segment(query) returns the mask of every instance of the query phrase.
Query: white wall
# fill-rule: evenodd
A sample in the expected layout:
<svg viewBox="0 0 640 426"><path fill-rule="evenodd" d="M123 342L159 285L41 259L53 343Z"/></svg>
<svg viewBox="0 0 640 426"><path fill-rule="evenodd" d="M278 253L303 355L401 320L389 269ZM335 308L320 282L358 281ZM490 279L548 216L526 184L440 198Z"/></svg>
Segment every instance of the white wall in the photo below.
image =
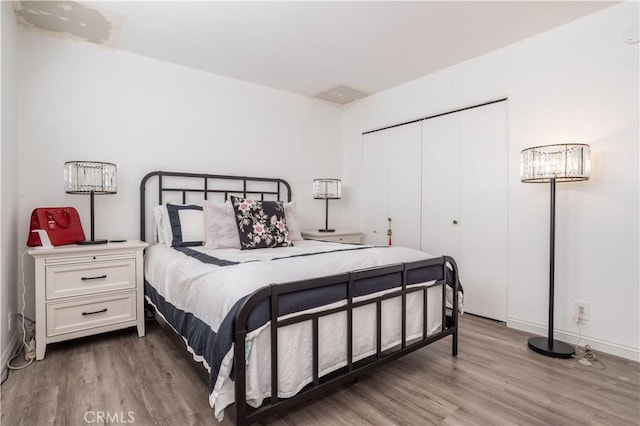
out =
<svg viewBox="0 0 640 426"><path fill-rule="evenodd" d="M4 370L9 355L17 338L17 325L14 314L18 311L18 265L19 261L16 249L18 245L18 167L17 100L16 48L17 26L15 16L10 2L0 2L1 41L0 76L1 105L0 110L0 165L1 169L0 178L1 189L0 206L0 335L1 370ZM9 331L9 320L10 312L12 317L12 327Z"/></svg>
<svg viewBox="0 0 640 426"><path fill-rule="evenodd" d="M573 141L592 144L593 176L589 182L563 185L558 187L556 327L567 341L575 340L576 328L570 321L573 299L591 301L591 319L582 332L595 347L637 359L639 352L638 153L638 46L622 43L622 34L638 17L638 2L629 2L361 101L343 110L322 102L95 45L55 38L33 29L19 28L17 45L19 164L14 153L5 158L5 126L3 114L3 212L5 208L5 171L19 166L18 226L2 223L3 292L16 289L5 284L5 263L11 268L20 263L15 253L6 255L5 232L18 232L9 246L24 251L30 211L37 206L76 205L88 230L89 198L63 193L62 166L66 160L84 159L116 162L119 168L119 194L96 198L96 237L133 238L138 237L138 183L146 172L158 169L284 177L292 183L294 196L300 203L302 226L314 228L323 223L324 208L310 196L312 178L332 176L343 177L345 198L331 205L332 222L358 227L360 214L358 195L362 131L503 96L509 96L510 132L509 243L510 247L508 325L546 335L548 244L548 187L519 182L519 150L538 144ZM33 314L33 278L31 259L27 264L28 314ZM15 211L15 197L8 196L10 206ZM6 39L3 20L3 60ZM15 185L15 172L8 181ZM3 107L5 70L3 65Z"/></svg>
<svg viewBox="0 0 640 426"><path fill-rule="evenodd" d="M63 163L70 160L93 160L113 162L118 165L118 194L96 197L96 238L133 239L139 236L139 182L145 174L154 170L186 171L276 177L284 178L291 183L294 199L298 201L302 227L314 229L324 224L324 206L311 196L312 178L341 175L341 108L324 102L260 86L209 74L196 70L87 43L61 39L37 30L20 27L18 41L20 161L20 233L19 250L24 250L30 212L37 206L71 205L77 207L87 235L89 231L89 197L65 194L63 187ZM33 312L33 261L29 259L27 280L29 287L29 312ZM330 221L338 226L341 215L339 203L333 203Z"/></svg>
<svg viewBox="0 0 640 426"><path fill-rule="evenodd" d="M358 192L361 167L362 131L368 130L506 96L509 100L509 230L508 326L547 335L549 186L524 184L519 181L519 152L530 146L567 142L589 143L592 150L592 178L587 182L558 185L556 235L556 337L575 344L578 330L571 320L574 299L591 302L591 320L583 326L583 336L596 348L634 359L640 359L639 278L639 175L638 171L639 145L639 45L623 43L623 32L638 21L639 3L628 2L458 65L362 100L346 108L343 118L343 177L354 193ZM350 197L345 203L345 226L359 227L360 210L358 197Z"/></svg>

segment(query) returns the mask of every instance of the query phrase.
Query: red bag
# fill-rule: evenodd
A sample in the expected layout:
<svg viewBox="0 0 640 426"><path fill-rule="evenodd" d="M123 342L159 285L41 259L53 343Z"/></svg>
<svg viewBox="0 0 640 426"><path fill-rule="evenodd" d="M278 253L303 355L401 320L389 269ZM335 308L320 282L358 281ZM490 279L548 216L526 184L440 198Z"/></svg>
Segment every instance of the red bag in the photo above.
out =
<svg viewBox="0 0 640 426"><path fill-rule="evenodd" d="M32 231L39 229L46 230L50 240L53 246L72 244L85 240L85 235L83 231L78 213L76 209L72 207L47 207L43 208L37 208L32 211L30 222L30 230L27 242L28 247L42 246L38 233Z"/></svg>

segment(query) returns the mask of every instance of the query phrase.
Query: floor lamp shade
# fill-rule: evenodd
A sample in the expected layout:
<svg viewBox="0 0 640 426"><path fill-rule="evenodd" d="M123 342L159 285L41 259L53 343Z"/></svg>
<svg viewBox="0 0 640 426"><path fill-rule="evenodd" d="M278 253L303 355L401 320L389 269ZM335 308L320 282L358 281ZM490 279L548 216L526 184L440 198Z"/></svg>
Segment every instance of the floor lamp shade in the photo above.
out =
<svg viewBox="0 0 640 426"><path fill-rule="evenodd" d="M549 183L552 178L559 182L565 182L587 180L590 174L590 149L589 145L583 144L557 144L530 148L526 149L521 152L521 178L522 182L530 183L543 182Z"/></svg>
<svg viewBox="0 0 640 426"><path fill-rule="evenodd" d="M562 182L581 181L589 179L590 173L590 146L585 144L556 144L529 148L521 151L521 181L527 183L550 183L550 241L548 337L533 337L529 339L528 344L529 348L538 353L555 358L570 358L574 353L574 347L553 338L554 328L555 242L555 196L556 182Z"/></svg>
<svg viewBox="0 0 640 426"><path fill-rule="evenodd" d="M90 195L91 212L91 240L79 243L82 244L93 244L106 243L106 240L95 240L94 225L94 195L113 194L117 193L117 166L111 163L92 161L70 161L65 163L64 170L65 192L72 194L86 194Z"/></svg>
<svg viewBox="0 0 640 426"><path fill-rule="evenodd" d="M328 229L328 204L330 199L341 199L341 180L333 178L325 178L321 179L314 179L313 184L313 199L324 199L326 204L326 208L325 229L319 229L320 232L335 232L335 229Z"/></svg>

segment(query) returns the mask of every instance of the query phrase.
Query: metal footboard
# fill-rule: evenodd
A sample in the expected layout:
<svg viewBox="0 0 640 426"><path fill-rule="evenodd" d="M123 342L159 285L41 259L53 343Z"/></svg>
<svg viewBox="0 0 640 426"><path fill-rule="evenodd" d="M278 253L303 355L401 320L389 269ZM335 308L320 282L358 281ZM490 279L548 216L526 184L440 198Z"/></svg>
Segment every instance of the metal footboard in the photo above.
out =
<svg viewBox="0 0 640 426"><path fill-rule="evenodd" d="M235 421L237 425L251 424L284 411L331 389L354 380L358 377L384 364L448 336L452 335L452 355L457 356L458 318L458 297L459 283L457 266L453 258L445 256L437 258L395 265L283 284L275 284L258 290L249 297L236 315L234 345L235 385ZM271 359L271 397L255 410L247 405L246 396L245 340L248 332L248 319L253 309L266 299L270 307ZM313 381L293 398L278 398L278 330L284 327L311 320L313 337ZM346 367L324 376L319 376L319 360L318 325L320 318L340 312L347 312L347 354ZM346 302L343 306L335 307L320 312L306 313L284 319L279 318L279 299L285 295L309 289L335 285L346 285ZM376 306L376 354L356 362L353 358L353 313L356 308L372 304ZM382 336L382 302L397 297L401 297L401 342L399 346L383 351L381 346ZM401 283L395 290L366 300L354 301L353 284L361 280L390 274L401 274ZM406 336L407 308L407 294L423 292L423 332L421 338L407 343ZM442 318L440 331L427 335L428 289L439 285L442 289ZM442 269L442 278L432 286L407 287L407 276L411 270L436 266ZM446 285L453 289L453 302L451 308L446 307ZM444 283L447 276L453 277L452 282Z"/></svg>

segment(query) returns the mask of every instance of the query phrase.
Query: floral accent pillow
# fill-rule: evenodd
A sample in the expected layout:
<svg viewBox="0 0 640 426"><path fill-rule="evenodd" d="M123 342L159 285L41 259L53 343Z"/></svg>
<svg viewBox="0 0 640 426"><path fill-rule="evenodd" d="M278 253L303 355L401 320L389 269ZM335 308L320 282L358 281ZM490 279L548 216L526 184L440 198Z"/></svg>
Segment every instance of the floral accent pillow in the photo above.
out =
<svg viewBox="0 0 640 426"><path fill-rule="evenodd" d="M294 245L290 239L288 229L286 225L285 214L283 203L278 201L258 201L231 196L231 202L234 209L240 242L241 250L250 249L280 247L286 247Z"/></svg>

